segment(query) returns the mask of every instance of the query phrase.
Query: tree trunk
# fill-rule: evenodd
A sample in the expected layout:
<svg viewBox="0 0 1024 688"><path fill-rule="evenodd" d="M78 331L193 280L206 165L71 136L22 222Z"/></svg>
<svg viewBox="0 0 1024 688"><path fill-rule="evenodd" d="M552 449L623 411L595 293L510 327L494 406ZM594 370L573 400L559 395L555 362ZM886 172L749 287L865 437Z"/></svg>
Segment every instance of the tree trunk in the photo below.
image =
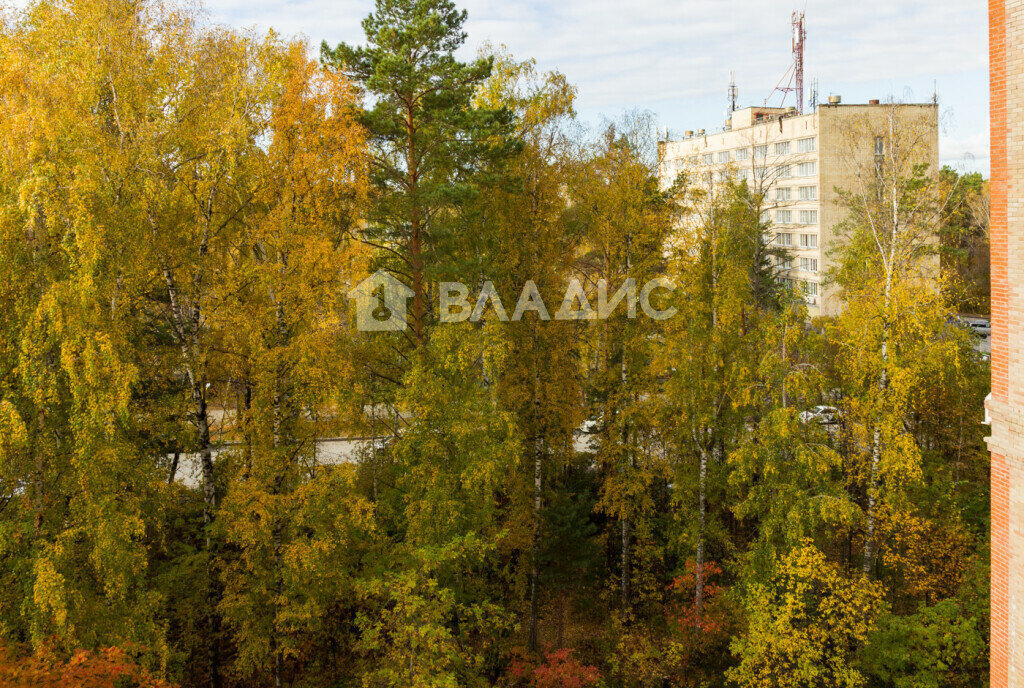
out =
<svg viewBox="0 0 1024 688"><path fill-rule="evenodd" d="M285 437L285 416L289 411L289 395L285 379L287 374L284 364L278 359L275 365L275 373L273 403L273 439L275 470L272 483L272 491L275 510L272 527L273 581L274 600L273 604L274 616L271 629L272 650L274 657L274 674L275 688L282 688L282 677L283 655L280 645L280 634L279 623L281 599L283 595L283 568L282 555L284 523L281 514L281 502L277 499L283 492L288 466L283 465L282 448L284 442L291 439L292 433L288 432ZM270 294L272 300L276 302L275 319L278 353L286 346L288 339L288 330L283 307L272 288ZM279 252L280 271L283 275L286 268L286 256Z"/></svg>
<svg viewBox="0 0 1024 688"><path fill-rule="evenodd" d="M426 305L422 249L422 221L417 194L418 188L418 171L415 138L416 127L413 112L413 106L410 100L406 108L406 155L408 192L411 200L410 219L410 272L413 294L413 308L412 327L416 345L421 348L425 343L425 309Z"/></svg>
<svg viewBox="0 0 1024 688"><path fill-rule="evenodd" d="M703 447L700 452L699 483L698 535L697 540L695 570L695 607L698 619L703 610L704 596L704 567L705 549L704 542L706 519L706 492L708 453Z"/></svg>
<svg viewBox="0 0 1024 688"><path fill-rule="evenodd" d="M867 495L866 528L864 550L863 574L870 577L876 552L875 534L876 526L876 506L879 487L879 469L882 451L881 418L876 418L873 432L870 471ZM878 382L879 398L879 414L884 412L884 397L889 384L887 367L888 359L888 344L889 332L888 311L891 295L891 269L887 274L883 303L883 310L880 351L882 367Z"/></svg>
<svg viewBox="0 0 1024 688"><path fill-rule="evenodd" d="M625 621L629 609L630 591L630 539L631 535L629 518L625 517L621 517L621 566L622 570L621 581L621 601L624 620Z"/></svg>
<svg viewBox="0 0 1024 688"><path fill-rule="evenodd" d="M173 453L172 461L167 481L168 485L172 485L175 479L177 470L179 464L180 456L180 451L176 450Z"/></svg>
<svg viewBox="0 0 1024 688"><path fill-rule="evenodd" d="M206 612L209 635L207 651L209 685L213 688L221 688L219 643L220 619L217 609L219 602L219 586L214 558L214 545L211 530L217 504L217 500L207 404L205 396L205 383L203 378L196 377L193 372L191 376L194 411L202 473L203 509L203 517L207 558L206 568L207 586Z"/></svg>
<svg viewBox="0 0 1024 688"><path fill-rule="evenodd" d="M528 646L529 652L533 653L537 652L539 629L539 602L538 597L539 575L539 546L542 524L542 501L543 437L536 437L534 443L534 501L533 505L534 517L534 530L531 563L530 612ZM541 411L539 394L540 380L539 361L535 358L538 347L537 323L533 323L530 330L534 355L532 359L532 406L533 416L532 423L534 427L540 427ZM531 243L534 249L531 253L532 267L536 270L538 263L537 248L537 218L539 203L536 171L531 176L531 227L533 231L534 239Z"/></svg>
<svg viewBox="0 0 1024 688"><path fill-rule="evenodd" d="M539 439L535 444L534 459L534 502L533 506L535 527L531 559L530 618L528 647L530 652L536 652L538 643L538 626L539 604L538 599L539 565L539 547L541 523L542 489L542 451Z"/></svg>

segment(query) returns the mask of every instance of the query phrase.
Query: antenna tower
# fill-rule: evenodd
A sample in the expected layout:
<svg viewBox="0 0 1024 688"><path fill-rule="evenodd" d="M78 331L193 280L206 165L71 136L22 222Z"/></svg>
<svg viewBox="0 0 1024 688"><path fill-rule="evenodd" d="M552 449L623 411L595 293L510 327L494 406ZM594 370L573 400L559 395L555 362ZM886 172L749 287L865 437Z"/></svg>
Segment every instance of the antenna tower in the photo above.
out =
<svg viewBox="0 0 1024 688"><path fill-rule="evenodd" d="M792 41L793 62L775 88L764 101L765 107L776 92L782 93L782 102L780 106L785 104L786 95L792 91L795 95L797 114L804 114L804 47L806 38L805 15L803 11L793 11L792 16L792 26L793 30Z"/></svg>
<svg viewBox="0 0 1024 688"><path fill-rule="evenodd" d="M804 47L806 36L805 19L804 12L794 12L792 16L793 36L793 54L794 60L796 105L798 114L803 114L804 92Z"/></svg>

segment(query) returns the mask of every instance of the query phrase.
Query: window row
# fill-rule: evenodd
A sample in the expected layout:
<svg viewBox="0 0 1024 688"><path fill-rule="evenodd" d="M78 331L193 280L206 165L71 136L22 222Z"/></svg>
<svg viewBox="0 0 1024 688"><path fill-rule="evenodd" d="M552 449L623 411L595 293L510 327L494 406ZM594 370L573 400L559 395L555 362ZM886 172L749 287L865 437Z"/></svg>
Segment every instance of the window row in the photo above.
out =
<svg viewBox="0 0 1024 688"><path fill-rule="evenodd" d="M800 280L786 277L778 276L775 281L780 285L793 289L798 289L803 292L806 296L817 296L819 292L819 285L815 282Z"/></svg>
<svg viewBox="0 0 1024 688"><path fill-rule="evenodd" d="M817 210L798 210L798 224L807 225L812 225L817 224L818 220ZM786 209L775 210L775 223L781 225L794 224L793 219L793 211Z"/></svg>
<svg viewBox="0 0 1024 688"><path fill-rule="evenodd" d="M818 258L799 257L799 270L805 272L818 273ZM785 257L781 256L777 258L777 266L781 269L789 270L793 269L793 261L792 257Z"/></svg>
<svg viewBox="0 0 1024 688"><path fill-rule="evenodd" d="M714 163L725 164L733 160L738 161L749 160L752 152L755 159L763 159L768 157L769 144L761 144L750 147L739 148L734 151L728 150L704 154L701 159L704 164L709 165ZM797 140L797 151L801 153L816 152L816 138L811 137ZM770 148L775 156L788 155L792 153L792 141L777 142Z"/></svg>
<svg viewBox="0 0 1024 688"><path fill-rule="evenodd" d="M794 176L794 168L796 168L796 176L814 176L817 172L817 162L811 162L801 163L797 165L785 164L776 166L775 170L777 178L789 178Z"/></svg>
<svg viewBox="0 0 1024 688"><path fill-rule="evenodd" d="M799 247L805 249L818 247L818 238L816 234L799 234ZM783 232L776 234L776 245L788 247L792 245L792 234Z"/></svg>
<svg viewBox="0 0 1024 688"><path fill-rule="evenodd" d="M798 199L802 201L812 201L817 200L817 186L802 186L797 188L798 192ZM775 201L788 201L793 200L792 193L794 187L776 187Z"/></svg>

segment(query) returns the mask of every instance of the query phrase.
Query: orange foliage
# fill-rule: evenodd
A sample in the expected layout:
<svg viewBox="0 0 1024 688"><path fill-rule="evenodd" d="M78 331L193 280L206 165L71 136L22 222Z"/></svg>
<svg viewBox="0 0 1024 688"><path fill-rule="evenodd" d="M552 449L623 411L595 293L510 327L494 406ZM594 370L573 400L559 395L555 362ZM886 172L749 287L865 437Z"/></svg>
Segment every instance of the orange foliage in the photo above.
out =
<svg viewBox="0 0 1024 688"><path fill-rule="evenodd" d="M521 660L515 660L509 670L509 675L517 685L526 685L532 688L590 688L598 685L602 676L596 667L584 665L574 658L572 648L562 648L545 654L545 661L538 666Z"/></svg>
<svg viewBox="0 0 1024 688"><path fill-rule="evenodd" d="M0 647L0 685L12 688L136 688L173 688L172 684L154 677L145 669L136 664L125 649L118 647L106 648L97 652L78 650L67 661L48 654L20 657L9 648Z"/></svg>
<svg viewBox="0 0 1024 688"><path fill-rule="evenodd" d="M900 513L895 509L884 509L880 515L879 529L886 542L883 560L887 566L900 572L903 580L900 593L914 598L932 601L955 596L961 585L965 574L969 569L975 542L970 534L958 521L944 522L910 513Z"/></svg>
<svg viewBox="0 0 1024 688"><path fill-rule="evenodd" d="M699 630L702 634L715 635L728 630L728 621L723 608L715 603L716 597L721 590L721 586L714 582L713 578L722 575L722 571L715 562L705 562L702 567L703 578L704 610L697 611L694 599L694 594L696 579L696 564L691 560L687 560L685 573L676 577L669 586L670 591L683 596L683 600L672 606L668 616L680 627Z"/></svg>

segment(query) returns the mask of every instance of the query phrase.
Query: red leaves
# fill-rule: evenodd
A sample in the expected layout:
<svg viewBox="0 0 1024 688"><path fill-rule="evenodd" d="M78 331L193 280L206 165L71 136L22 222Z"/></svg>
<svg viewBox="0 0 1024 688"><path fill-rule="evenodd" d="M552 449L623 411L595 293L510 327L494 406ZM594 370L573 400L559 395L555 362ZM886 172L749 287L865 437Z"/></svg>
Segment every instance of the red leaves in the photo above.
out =
<svg viewBox="0 0 1024 688"><path fill-rule="evenodd" d="M698 610L695 603L696 565L692 560L687 560L685 573L676 577L669 586L669 590L680 595L683 599L671 607L670 616L680 627L695 629L712 636L728 629L728 620L721 607L713 602L722 588L711 579L722 574L721 568L715 562L705 562L702 567L704 610Z"/></svg>
<svg viewBox="0 0 1024 688"><path fill-rule="evenodd" d="M0 647L0 685L21 688L126 688L172 688L171 684L154 677L144 668L138 665L123 648L115 647L106 648L97 652L78 650L67 661L48 654L43 654L20 658L8 648Z"/></svg>
<svg viewBox="0 0 1024 688"><path fill-rule="evenodd" d="M544 663L537 665L518 659L511 666L508 673L515 681L514 685L525 685L531 688L591 688L598 685L602 675L596 667L584 665L574 658L572 648L562 648L545 654Z"/></svg>

